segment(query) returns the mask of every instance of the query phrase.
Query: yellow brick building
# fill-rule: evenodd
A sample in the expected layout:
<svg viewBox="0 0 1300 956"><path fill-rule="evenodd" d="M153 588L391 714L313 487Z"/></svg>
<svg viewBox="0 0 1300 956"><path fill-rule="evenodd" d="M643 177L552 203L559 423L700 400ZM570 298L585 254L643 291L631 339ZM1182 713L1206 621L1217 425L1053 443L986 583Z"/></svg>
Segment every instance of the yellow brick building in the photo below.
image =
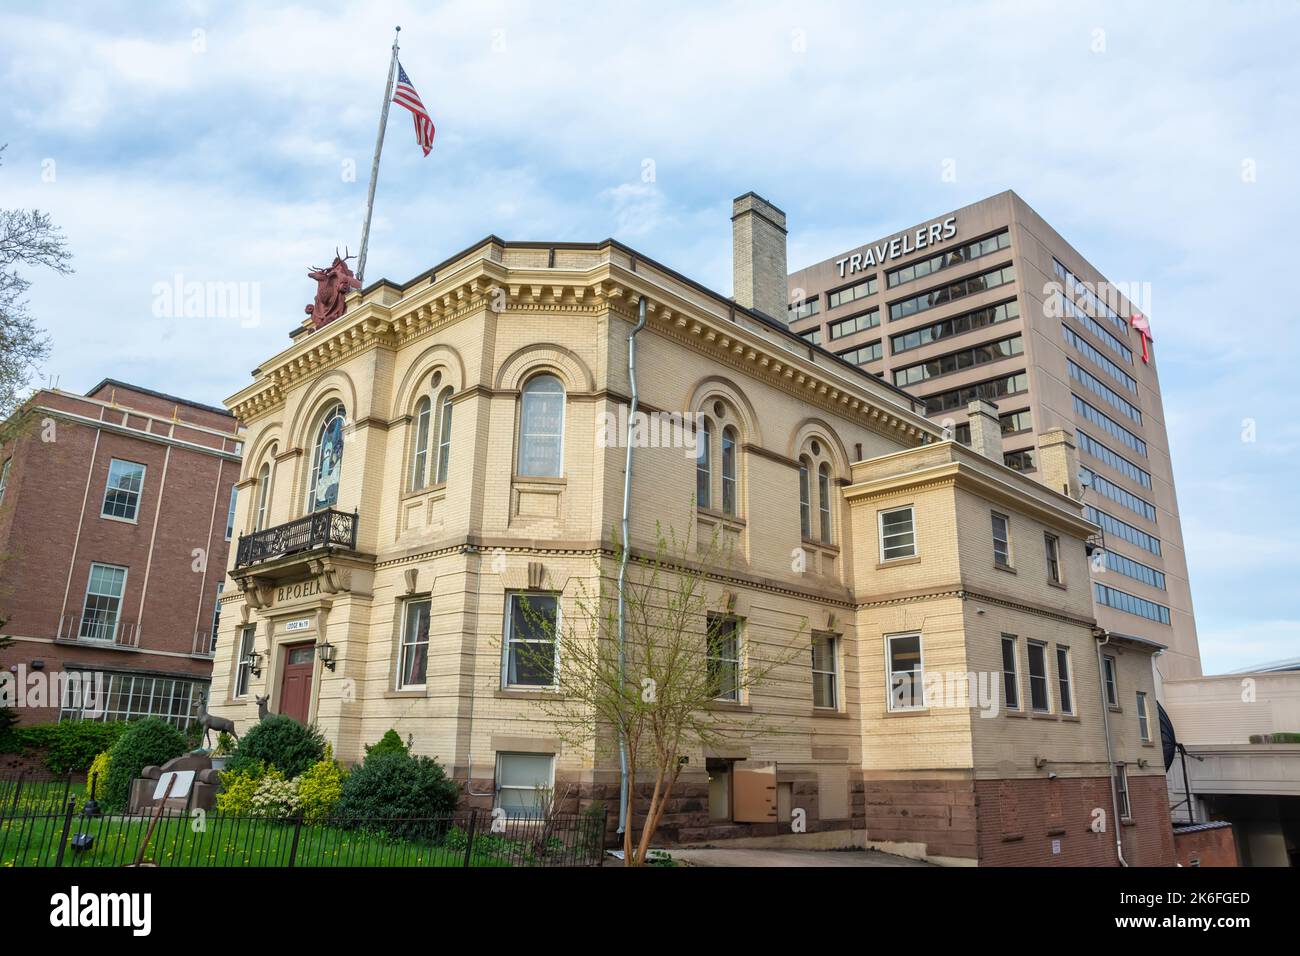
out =
<svg viewBox="0 0 1300 956"><path fill-rule="evenodd" d="M567 747L538 705L548 686L512 649L530 635L520 601L566 618L579 592L616 572L626 450L601 438L629 403L628 340L643 302L647 323L636 339L640 410L686 423L688 440L635 449L630 539L635 550L653 548L658 527L718 536L732 548L732 561L716 575L719 609L735 621L741 664L750 649L804 642L769 680L716 705L762 718L763 732L692 753L661 830L665 841L753 837L869 843L961 863L1115 863L1117 833L1128 863L1170 863L1172 852L1150 662L1158 647L1094 628L1085 542L1094 532L1076 500L981 454L981 421L996 435L992 406L970 408L974 450L943 439L909 396L795 336L777 316L786 315L784 214L751 192L735 201L736 296L724 297L616 242L536 244L488 238L402 285L382 280L354 295L345 316L313 332L304 326L227 404L248 427L236 522L240 537L225 590L210 710L247 727L265 696L270 709L315 722L347 762L391 727L447 766L473 805L517 808L531 785L563 785L576 803L618 805L618 760L599 750ZM1040 472L1053 488L1067 488L1075 465L1068 431L1040 437Z"/></svg>

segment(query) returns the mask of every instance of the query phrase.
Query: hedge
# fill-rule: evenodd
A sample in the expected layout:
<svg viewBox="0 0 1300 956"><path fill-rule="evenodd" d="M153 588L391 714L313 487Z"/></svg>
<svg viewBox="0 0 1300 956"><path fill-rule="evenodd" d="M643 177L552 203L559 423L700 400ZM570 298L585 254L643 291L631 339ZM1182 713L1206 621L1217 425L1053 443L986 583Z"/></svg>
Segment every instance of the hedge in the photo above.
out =
<svg viewBox="0 0 1300 956"><path fill-rule="evenodd" d="M97 755L112 748L127 727L128 723L81 720L11 727L0 738L0 752L25 753L35 750L43 751L42 761L52 773L87 772Z"/></svg>

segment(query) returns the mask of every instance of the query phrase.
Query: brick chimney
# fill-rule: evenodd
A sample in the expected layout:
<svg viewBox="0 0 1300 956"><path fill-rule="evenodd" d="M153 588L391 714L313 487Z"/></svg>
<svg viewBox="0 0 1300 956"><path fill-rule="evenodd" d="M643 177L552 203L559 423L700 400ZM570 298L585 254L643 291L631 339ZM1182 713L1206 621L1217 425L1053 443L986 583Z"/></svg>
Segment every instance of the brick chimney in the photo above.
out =
<svg viewBox="0 0 1300 956"><path fill-rule="evenodd" d="M787 320L789 299L787 282L786 219L784 212L751 191L733 200L733 298L739 304L782 322Z"/></svg>
<svg viewBox="0 0 1300 956"><path fill-rule="evenodd" d="M976 400L969 403L968 408L970 436L970 445L972 449L983 456L1001 464L1004 460L1002 445L1001 428L996 405L986 400Z"/></svg>
<svg viewBox="0 0 1300 956"><path fill-rule="evenodd" d="M1049 487L1076 500L1081 499L1081 491L1078 481L1078 460L1072 432L1065 428L1056 428L1043 433L1038 438L1037 468L1042 482Z"/></svg>

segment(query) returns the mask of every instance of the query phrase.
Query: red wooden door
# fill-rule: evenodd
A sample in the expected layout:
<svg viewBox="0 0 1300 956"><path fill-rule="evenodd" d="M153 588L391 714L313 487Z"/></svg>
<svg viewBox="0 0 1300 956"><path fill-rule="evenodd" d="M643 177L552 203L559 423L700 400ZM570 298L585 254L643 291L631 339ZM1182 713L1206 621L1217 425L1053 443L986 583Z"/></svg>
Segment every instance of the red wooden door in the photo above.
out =
<svg viewBox="0 0 1300 956"><path fill-rule="evenodd" d="M303 723L308 722L311 687L314 665L314 648L312 643L286 646L280 693L279 713L289 716Z"/></svg>

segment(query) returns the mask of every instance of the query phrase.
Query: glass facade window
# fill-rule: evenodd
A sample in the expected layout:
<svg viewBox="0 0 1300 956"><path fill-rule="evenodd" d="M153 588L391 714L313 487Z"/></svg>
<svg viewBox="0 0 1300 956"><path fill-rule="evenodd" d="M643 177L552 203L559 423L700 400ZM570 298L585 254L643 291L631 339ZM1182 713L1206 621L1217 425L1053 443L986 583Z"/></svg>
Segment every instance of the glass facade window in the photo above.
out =
<svg viewBox="0 0 1300 956"><path fill-rule="evenodd" d="M1106 569L1126 576L1160 590L1166 590L1166 581L1164 573L1113 551L1107 549L1104 560Z"/></svg>
<svg viewBox="0 0 1300 956"><path fill-rule="evenodd" d="M833 709L838 707L837 690L837 642L833 635L814 634L812 640L813 705L818 708Z"/></svg>
<svg viewBox="0 0 1300 956"><path fill-rule="evenodd" d="M1060 307L1061 314L1077 322L1096 337L1111 351L1129 365L1134 365L1133 351L1108 331L1095 319L1059 291L1056 295L1056 301Z"/></svg>
<svg viewBox="0 0 1300 956"><path fill-rule="evenodd" d="M791 303L788 307L788 321L793 322L820 313L820 301L819 297L813 297L799 303Z"/></svg>
<svg viewBox="0 0 1300 956"><path fill-rule="evenodd" d="M896 711L919 709L925 706L924 672L921 634L892 635L886 639L890 682L889 687L889 710Z"/></svg>
<svg viewBox="0 0 1300 956"><path fill-rule="evenodd" d="M882 358L882 342L878 340L859 347L836 353L840 357L849 362L858 365L863 365Z"/></svg>
<svg viewBox="0 0 1300 956"><path fill-rule="evenodd" d="M559 617L558 597L554 594L512 592L507 597L503 687L548 687L554 685Z"/></svg>
<svg viewBox="0 0 1300 956"><path fill-rule="evenodd" d="M1111 407L1135 423L1140 425L1142 421L1141 411L1134 405L1126 400L1076 363L1067 359L1067 366L1071 379L1081 384Z"/></svg>
<svg viewBox="0 0 1300 956"><path fill-rule="evenodd" d="M1028 376L1022 370L1006 376L928 396L922 397L927 414L935 414L965 407L972 401L979 399L993 401L1006 396L1025 392L1028 388Z"/></svg>
<svg viewBox="0 0 1300 956"><path fill-rule="evenodd" d="M1148 489L1152 487L1151 475L1105 445L1081 431L1077 431L1080 449L1116 471Z"/></svg>
<svg viewBox="0 0 1300 956"><path fill-rule="evenodd" d="M1168 607L1104 585L1094 582L1096 600L1098 604L1141 617L1165 625L1170 625L1170 611Z"/></svg>
<svg viewBox="0 0 1300 956"><path fill-rule="evenodd" d="M1112 379L1119 384L1128 392L1135 397L1138 393L1137 384L1135 379L1127 374L1121 367L1106 357L1102 352L1064 323L1062 323L1063 336L1078 352L1086 357L1105 372Z"/></svg>
<svg viewBox="0 0 1300 956"><path fill-rule="evenodd" d="M829 337L833 340L875 327L880 324L879 308L874 308L865 312L829 323Z"/></svg>
<svg viewBox="0 0 1300 956"><path fill-rule="evenodd" d="M159 717L184 732L197 720L197 708L200 696L208 693L209 681L178 677L152 676L122 672L96 671L102 674L101 695L87 694L87 681L79 688L72 682L65 683L59 717L59 721L88 719L107 721L126 721L147 717ZM94 689L94 681L88 685Z"/></svg>
<svg viewBox="0 0 1300 956"><path fill-rule="evenodd" d="M1023 351L1023 340L1020 334L993 342L985 343L933 358L918 364L895 370L893 376L895 385L905 387L918 382L1021 355Z"/></svg>
<svg viewBox="0 0 1300 956"><path fill-rule="evenodd" d="M1008 284L1015 280L1014 266L1007 265L983 273L961 279L889 305L890 320L895 321L959 299Z"/></svg>
<svg viewBox="0 0 1300 956"><path fill-rule="evenodd" d="M1157 521L1157 513L1155 507L1150 503L1084 466L1080 472L1090 480L1090 486L1100 494L1138 514L1153 523Z"/></svg>
<svg viewBox="0 0 1300 956"><path fill-rule="evenodd" d="M891 336L891 353L896 354L996 324L1018 318L1020 314L1018 303L1015 299L995 305L986 307L938 321L933 324Z"/></svg>
<svg viewBox="0 0 1300 956"><path fill-rule="evenodd" d="M881 560L886 561L898 558L914 557L917 553L915 534L913 509L911 506L880 512L879 517L881 552Z"/></svg>
<svg viewBox="0 0 1300 956"><path fill-rule="evenodd" d="M1161 543L1159 539L1090 505L1085 505L1085 517L1090 521L1101 526L1105 533L1122 539L1156 555L1161 555Z"/></svg>
<svg viewBox="0 0 1300 956"><path fill-rule="evenodd" d="M952 266L963 264L1008 248L1010 244L1009 234L1005 229L997 234L969 242L940 254L886 272L886 283L889 288L922 278Z"/></svg>
<svg viewBox="0 0 1300 956"><path fill-rule="evenodd" d="M519 441L518 474L525 477L561 477L563 473L563 440L565 409L565 390L559 379L552 375L544 374L530 379L523 389Z"/></svg>
<svg viewBox="0 0 1300 956"><path fill-rule="evenodd" d="M1095 293L1058 260L1054 259L1054 272L1069 292L1082 303L1083 307L1087 313L1106 320L1127 335L1129 330L1128 320L1121 316L1108 304L1097 297Z"/></svg>
<svg viewBox="0 0 1300 956"><path fill-rule="evenodd" d="M828 295L828 309L833 309L873 294L877 291L877 278L873 275L865 280L857 282L849 286L835 290Z"/></svg>
<svg viewBox="0 0 1300 956"><path fill-rule="evenodd" d="M112 459L110 465L101 512L102 516L131 521L136 521L146 468L144 464Z"/></svg>
<svg viewBox="0 0 1300 956"><path fill-rule="evenodd" d="M1147 456L1147 446L1146 442L1073 393L1072 400L1075 412L1083 419L1095 425L1109 436L1118 440L1127 447L1145 457Z"/></svg>
<svg viewBox="0 0 1300 956"><path fill-rule="evenodd" d="M707 615L707 649L706 662L707 678L715 700L739 702L739 682L740 646L739 621L733 617L717 615Z"/></svg>

